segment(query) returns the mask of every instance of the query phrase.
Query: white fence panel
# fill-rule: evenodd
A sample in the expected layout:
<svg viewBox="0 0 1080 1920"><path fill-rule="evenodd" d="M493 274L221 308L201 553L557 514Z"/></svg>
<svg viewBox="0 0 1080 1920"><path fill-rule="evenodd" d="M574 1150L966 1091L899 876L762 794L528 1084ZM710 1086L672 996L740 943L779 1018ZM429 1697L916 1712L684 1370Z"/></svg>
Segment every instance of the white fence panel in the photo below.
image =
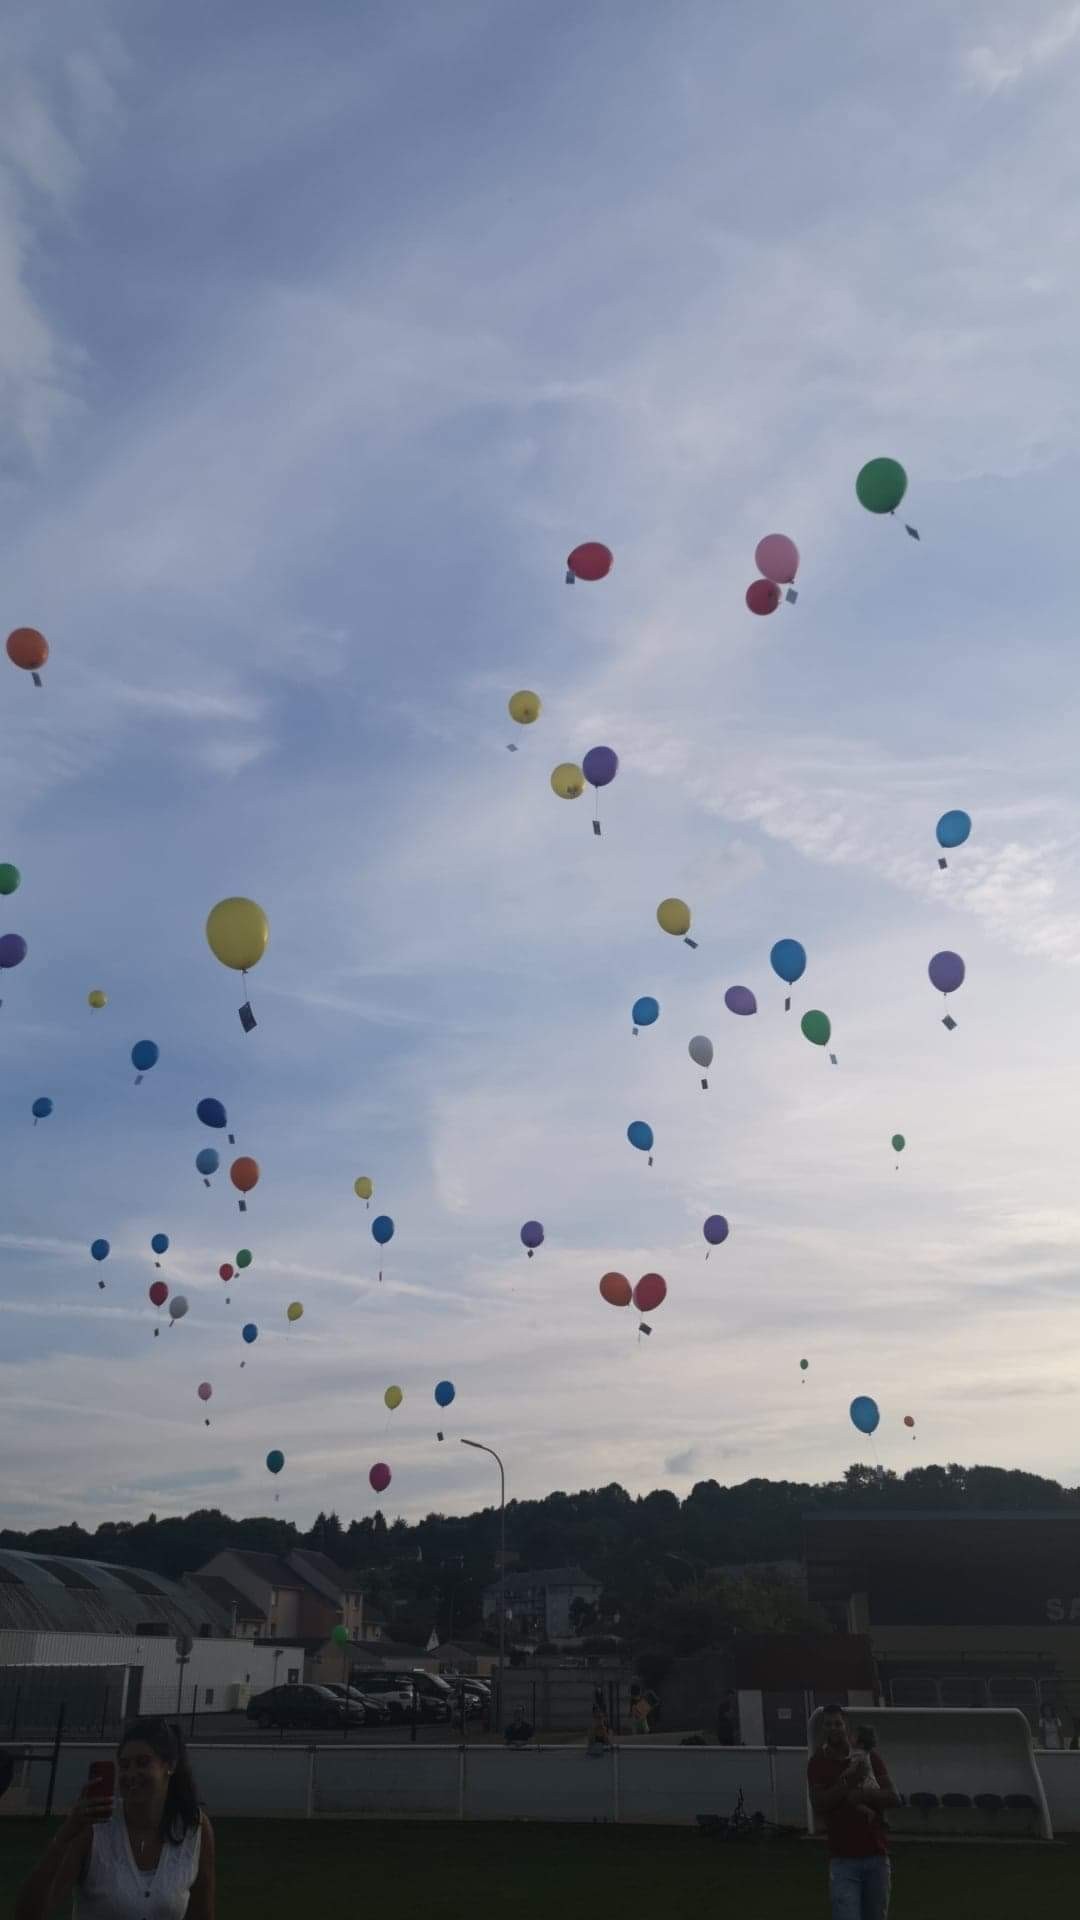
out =
<svg viewBox="0 0 1080 1920"><path fill-rule="evenodd" d="M351 1814L372 1817L459 1818L460 1753L455 1746L346 1746L336 1747L321 1747L317 1750L313 1810L317 1813Z"/></svg>
<svg viewBox="0 0 1080 1920"><path fill-rule="evenodd" d="M635 1745L629 1741L620 1748L620 1818L626 1822L664 1823L693 1821L700 1814L731 1816L741 1787L747 1817L759 1813L769 1822L777 1817L769 1752L761 1749L667 1747L652 1743Z"/></svg>
<svg viewBox="0 0 1080 1920"><path fill-rule="evenodd" d="M610 1753L594 1759L581 1747L529 1747L510 1752L476 1746L467 1752L465 1773L464 1816L469 1819L492 1820L528 1819L558 1821L608 1822L615 1820L615 1772L620 1756Z"/></svg>

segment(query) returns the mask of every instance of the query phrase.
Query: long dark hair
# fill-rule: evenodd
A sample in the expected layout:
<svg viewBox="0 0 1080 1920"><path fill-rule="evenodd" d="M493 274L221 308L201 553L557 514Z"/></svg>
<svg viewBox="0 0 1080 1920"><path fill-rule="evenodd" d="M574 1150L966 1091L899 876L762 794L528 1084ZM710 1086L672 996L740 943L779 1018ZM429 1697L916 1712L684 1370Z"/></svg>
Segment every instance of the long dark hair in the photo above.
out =
<svg viewBox="0 0 1080 1920"><path fill-rule="evenodd" d="M187 1833L201 1825L201 1808L183 1734L179 1725L155 1716L136 1719L125 1728L118 1746L118 1754L130 1743L140 1742L148 1746L171 1770L160 1830L162 1839L180 1845Z"/></svg>

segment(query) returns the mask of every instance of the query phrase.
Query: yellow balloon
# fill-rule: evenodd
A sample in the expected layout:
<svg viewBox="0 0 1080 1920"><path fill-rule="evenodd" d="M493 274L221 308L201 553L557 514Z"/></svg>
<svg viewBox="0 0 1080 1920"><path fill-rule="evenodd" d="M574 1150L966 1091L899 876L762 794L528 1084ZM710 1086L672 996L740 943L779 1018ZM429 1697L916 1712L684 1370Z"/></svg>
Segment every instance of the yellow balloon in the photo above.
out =
<svg viewBox="0 0 1080 1920"><path fill-rule="evenodd" d="M388 1409L394 1410L402 1403L403 1397L402 1389L396 1385L391 1385L384 1391L384 1402Z"/></svg>
<svg viewBox="0 0 1080 1920"><path fill-rule="evenodd" d="M221 963L235 970L244 971L254 967L261 958L268 944L269 926L265 912L254 902L242 897L231 897L219 902L211 911L206 922L206 936L212 952Z"/></svg>
<svg viewBox="0 0 1080 1920"><path fill-rule="evenodd" d="M107 1004L107 996L103 990L99 989L92 989L88 995L88 1003L91 1008L96 1009L103 1009Z"/></svg>
<svg viewBox="0 0 1080 1920"><path fill-rule="evenodd" d="M584 790L585 780L581 767L573 763L561 763L552 772L550 782L553 791L560 797L568 799L579 797Z"/></svg>
<svg viewBox="0 0 1080 1920"><path fill-rule="evenodd" d="M373 1182L369 1177L363 1176L357 1178L354 1183L354 1191L357 1197L365 1201L370 1200L373 1194Z"/></svg>
<svg viewBox="0 0 1080 1920"><path fill-rule="evenodd" d="M528 690L520 690L512 695L508 703L508 711L511 718L520 725L530 725L536 721L541 711L541 700L535 692Z"/></svg>
<svg viewBox="0 0 1080 1920"><path fill-rule="evenodd" d="M290 1322L297 1322L303 1315L304 1310L302 1304L298 1301L294 1301L287 1307L287 1317Z"/></svg>
<svg viewBox="0 0 1080 1920"><path fill-rule="evenodd" d="M657 910L657 921L664 931L674 936L686 936L691 925L691 913L689 907L682 900L672 897L662 901Z"/></svg>

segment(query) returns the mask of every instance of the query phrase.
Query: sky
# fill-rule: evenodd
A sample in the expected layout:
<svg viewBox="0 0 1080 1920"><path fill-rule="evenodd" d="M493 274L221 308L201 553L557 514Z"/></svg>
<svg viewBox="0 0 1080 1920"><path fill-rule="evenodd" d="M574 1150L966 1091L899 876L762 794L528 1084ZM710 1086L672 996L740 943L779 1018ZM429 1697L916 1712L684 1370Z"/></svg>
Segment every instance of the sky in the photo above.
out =
<svg viewBox="0 0 1080 1920"><path fill-rule="evenodd" d="M1 659L0 852L24 877L0 918L30 949L1 985L0 1526L85 1524L207 1506L293 1518L371 1513L370 1464L391 1465L387 1518L487 1505L498 1476L462 1435L501 1452L511 1498L610 1482L686 1493L699 1478L836 1478L850 1462L987 1461L1080 1480L1080 810L1074 506L1080 475L1076 315L1080 301L1080 5L920 0L903 9L704 0L436 0L168 6L155 0L11 0L0 28L0 626L36 625L52 644L42 690ZM211 905L236 893L265 907L271 944L250 982L258 1028L241 1031L239 980L214 961L202 932ZM200 1097L216 1095L262 1175L245 1216L223 1174L207 1190L194 1169ZM792 535L802 551L798 603L756 620L743 604L760 536ZM903 461L918 544L855 501L857 469L880 453ZM602 742L621 757L594 837L590 802L553 796L550 769ZM597 1293L606 1270L668 1279L649 1338ZM154 1231L171 1236L162 1276L191 1306L174 1328L148 1304ZM925 967L945 947L968 964L949 1034ZM588 538L616 553L607 581L565 587L565 554ZM809 950L790 1015L767 955L782 935ZM939 872L934 822L953 806L973 815L972 839ZM660 933L654 909L669 894L691 903L697 951ZM509 755L508 696L536 688L544 711ZM837 1066L799 1033L806 1006L830 1013ZM865 1392L882 1408L872 1443L853 1434L847 1405ZM226 1299L217 1266L245 1244L255 1259ZM717 1050L707 1093L686 1051L697 1032ZM138 1088L128 1053L145 1036L162 1057ZM625 1140L636 1117L655 1128L653 1168ZM706 1262L702 1220L725 1214L731 1237ZM662 1017L634 1039L629 1007L652 993ZM755 989L755 1019L725 1011L731 983ZM376 1208L397 1222L381 1262L369 1229ZM534 1217L547 1239L529 1262L517 1234Z"/></svg>

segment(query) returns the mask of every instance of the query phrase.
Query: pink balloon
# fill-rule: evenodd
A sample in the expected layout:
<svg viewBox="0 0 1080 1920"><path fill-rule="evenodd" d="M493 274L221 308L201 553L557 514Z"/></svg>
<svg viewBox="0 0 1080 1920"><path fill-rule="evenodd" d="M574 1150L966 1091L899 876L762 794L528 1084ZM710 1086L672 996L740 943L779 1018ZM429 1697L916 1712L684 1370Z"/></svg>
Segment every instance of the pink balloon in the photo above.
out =
<svg viewBox="0 0 1080 1920"><path fill-rule="evenodd" d="M753 581L746 591L746 604L751 612L760 615L768 615L777 609L781 599L781 590L775 583L767 579L762 578Z"/></svg>
<svg viewBox="0 0 1080 1920"><path fill-rule="evenodd" d="M755 562L761 574L767 581L786 585L794 582L798 570L800 557L795 543L787 536L780 534L770 534L760 540L755 550Z"/></svg>
<svg viewBox="0 0 1080 1920"><path fill-rule="evenodd" d="M642 1276L634 1287L632 1296L634 1304L641 1313L648 1313L655 1310L666 1299L667 1285L663 1277L657 1273L651 1272Z"/></svg>
<svg viewBox="0 0 1080 1920"><path fill-rule="evenodd" d="M391 1481L391 1470L387 1464L379 1462L373 1465L369 1472L369 1481L375 1493L380 1493L388 1487Z"/></svg>
<svg viewBox="0 0 1080 1920"><path fill-rule="evenodd" d="M202 1382L197 1389L199 1399L205 1402L211 1398L212 1392L212 1388L209 1382Z"/></svg>

